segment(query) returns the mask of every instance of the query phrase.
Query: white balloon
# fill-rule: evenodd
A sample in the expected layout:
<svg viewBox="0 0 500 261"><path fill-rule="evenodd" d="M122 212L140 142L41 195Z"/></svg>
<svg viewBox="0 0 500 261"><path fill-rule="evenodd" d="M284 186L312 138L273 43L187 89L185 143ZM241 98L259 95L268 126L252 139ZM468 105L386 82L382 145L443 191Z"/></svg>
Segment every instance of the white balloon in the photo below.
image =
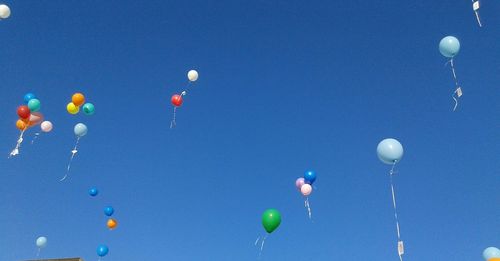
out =
<svg viewBox="0 0 500 261"><path fill-rule="evenodd" d="M53 124L49 121L45 121L41 123L41 130L44 132L50 132L53 128Z"/></svg>
<svg viewBox="0 0 500 261"><path fill-rule="evenodd" d="M5 19L9 17L11 13L11 12L10 8L6 5L5 4L1 4L0 7L0 17L1 19Z"/></svg>
<svg viewBox="0 0 500 261"><path fill-rule="evenodd" d="M302 184L301 190L301 194L302 192L303 196L307 196L311 194L312 192L312 186L309 184L304 184L303 186Z"/></svg>
<svg viewBox="0 0 500 261"><path fill-rule="evenodd" d="M199 75L198 76L198 72L195 70L191 70L189 71L187 76L188 76L189 81L193 82L197 80Z"/></svg>
<svg viewBox="0 0 500 261"><path fill-rule="evenodd" d="M47 243L47 238L45 237L39 237L38 239L37 237L36 244L38 248L42 248L46 247Z"/></svg>

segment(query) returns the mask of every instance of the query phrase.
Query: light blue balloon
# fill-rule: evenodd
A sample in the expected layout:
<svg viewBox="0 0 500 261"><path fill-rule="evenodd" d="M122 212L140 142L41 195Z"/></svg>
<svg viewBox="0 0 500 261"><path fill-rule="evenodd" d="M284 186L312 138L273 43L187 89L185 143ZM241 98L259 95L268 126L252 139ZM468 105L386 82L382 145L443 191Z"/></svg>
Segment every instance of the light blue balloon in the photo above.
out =
<svg viewBox="0 0 500 261"><path fill-rule="evenodd" d="M457 55L460 49L460 43L458 39L456 37L452 36L446 36L440 41L439 46L440 53L444 56L448 58L452 58Z"/></svg>
<svg viewBox="0 0 500 261"><path fill-rule="evenodd" d="M393 164L400 161L403 155L403 148L400 142L395 139L390 138L382 140L378 145L377 148L377 154L380 160L384 163L389 164Z"/></svg>
<svg viewBox="0 0 500 261"><path fill-rule="evenodd" d="M28 104L29 101L36 98L35 94L31 93L27 93L26 95L25 93L24 100L25 104Z"/></svg>
<svg viewBox="0 0 500 261"><path fill-rule="evenodd" d="M29 109L30 109L31 112L36 112L40 110L41 104L39 100L35 98L34 98L30 100L29 99L28 105L27 103Z"/></svg>
<svg viewBox="0 0 500 261"><path fill-rule="evenodd" d="M91 103L86 103L85 105L84 103L83 109L84 113L89 116L94 114L95 112L95 106Z"/></svg>
<svg viewBox="0 0 500 261"><path fill-rule="evenodd" d="M82 123L77 123L74 128L74 132L77 137L82 137L86 135L88 131L88 129L86 125Z"/></svg>
<svg viewBox="0 0 500 261"><path fill-rule="evenodd" d="M483 252L483 258L486 260L488 260L492 258L500 258L500 249L499 249L495 247L487 247Z"/></svg>

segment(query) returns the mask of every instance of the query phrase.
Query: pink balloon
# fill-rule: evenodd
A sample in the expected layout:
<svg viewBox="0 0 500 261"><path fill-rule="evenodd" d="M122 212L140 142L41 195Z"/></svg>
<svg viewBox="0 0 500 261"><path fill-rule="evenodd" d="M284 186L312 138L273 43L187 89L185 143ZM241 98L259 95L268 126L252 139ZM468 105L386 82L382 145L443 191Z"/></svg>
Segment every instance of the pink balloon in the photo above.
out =
<svg viewBox="0 0 500 261"><path fill-rule="evenodd" d="M309 184L304 184L301 188L301 192L303 196L307 196L311 194L312 192L312 186Z"/></svg>
<svg viewBox="0 0 500 261"><path fill-rule="evenodd" d="M41 130L44 132L50 132L53 128L53 126L51 122L49 121L45 121L41 123Z"/></svg>
<svg viewBox="0 0 500 261"><path fill-rule="evenodd" d="M32 112L29 118L29 126L32 126L40 124L43 120L43 114L42 114L38 112Z"/></svg>
<svg viewBox="0 0 500 261"><path fill-rule="evenodd" d="M304 178L300 177L302 178L298 178L296 181L296 186L298 190L301 190L301 188L305 183L305 182Z"/></svg>

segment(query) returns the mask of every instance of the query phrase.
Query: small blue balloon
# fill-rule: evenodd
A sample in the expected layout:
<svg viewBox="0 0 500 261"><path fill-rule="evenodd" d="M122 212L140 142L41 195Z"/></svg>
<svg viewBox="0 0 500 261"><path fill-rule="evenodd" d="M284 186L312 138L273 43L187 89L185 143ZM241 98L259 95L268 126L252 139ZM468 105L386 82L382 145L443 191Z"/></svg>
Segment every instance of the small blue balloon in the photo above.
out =
<svg viewBox="0 0 500 261"><path fill-rule="evenodd" d="M395 163L400 161L403 155L403 148L400 142L395 139L390 138L382 140L378 145L377 148L377 154L380 160L385 163L388 164L395 164Z"/></svg>
<svg viewBox="0 0 500 261"><path fill-rule="evenodd" d="M98 256L103 257L107 255L109 251L109 248L105 245L99 245L97 249L97 251L96 251Z"/></svg>
<svg viewBox="0 0 500 261"><path fill-rule="evenodd" d="M25 93L24 100L25 104L28 104L29 101L36 98L36 96L32 93L27 93L26 95Z"/></svg>
<svg viewBox="0 0 500 261"><path fill-rule="evenodd" d="M304 180L306 184L313 184L315 182L316 178L316 173L313 171L306 171L304 175Z"/></svg>
<svg viewBox="0 0 500 261"><path fill-rule="evenodd" d="M440 41L439 45L439 49L442 55L448 58L452 58L457 55L460 49L460 44L459 40L455 37L451 36L446 36Z"/></svg>
<svg viewBox="0 0 500 261"><path fill-rule="evenodd" d="M97 188L93 188L89 189L89 195L93 197L97 196L98 195L98 191Z"/></svg>
<svg viewBox="0 0 500 261"><path fill-rule="evenodd" d="M487 247L483 252L483 257L486 261L487 260L494 258L500 258L500 249L499 249L495 247Z"/></svg>
<svg viewBox="0 0 500 261"><path fill-rule="evenodd" d="M86 135L88 131L88 129L86 125L82 123L77 123L74 128L74 132L77 137L82 137Z"/></svg>
<svg viewBox="0 0 500 261"><path fill-rule="evenodd" d="M114 212L114 211L113 207L109 206L107 206L106 208L105 206L104 212L106 216L112 216Z"/></svg>

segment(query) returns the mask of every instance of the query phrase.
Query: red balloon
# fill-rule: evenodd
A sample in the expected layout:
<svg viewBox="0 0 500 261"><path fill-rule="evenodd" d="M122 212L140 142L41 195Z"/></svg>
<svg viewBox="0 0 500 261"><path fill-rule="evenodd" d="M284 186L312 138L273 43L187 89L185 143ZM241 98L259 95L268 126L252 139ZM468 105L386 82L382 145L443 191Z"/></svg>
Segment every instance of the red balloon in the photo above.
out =
<svg viewBox="0 0 500 261"><path fill-rule="evenodd" d="M182 96L178 94L174 94L171 99L171 103L176 107L180 107L182 105L183 101Z"/></svg>
<svg viewBox="0 0 500 261"><path fill-rule="evenodd" d="M29 106L23 105L18 107L17 112L18 116L23 119L27 119L29 118L31 113L29 108L27 107Z"/></svg>

